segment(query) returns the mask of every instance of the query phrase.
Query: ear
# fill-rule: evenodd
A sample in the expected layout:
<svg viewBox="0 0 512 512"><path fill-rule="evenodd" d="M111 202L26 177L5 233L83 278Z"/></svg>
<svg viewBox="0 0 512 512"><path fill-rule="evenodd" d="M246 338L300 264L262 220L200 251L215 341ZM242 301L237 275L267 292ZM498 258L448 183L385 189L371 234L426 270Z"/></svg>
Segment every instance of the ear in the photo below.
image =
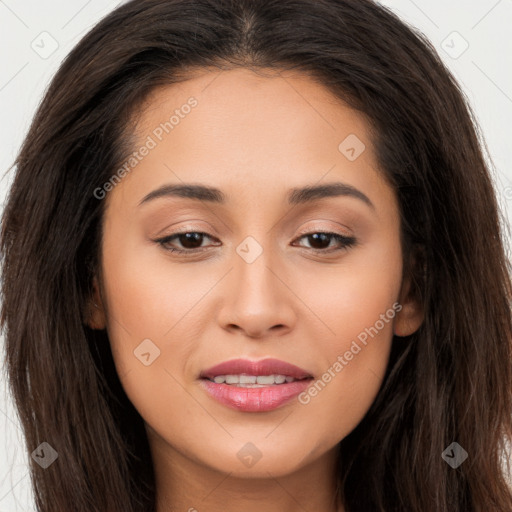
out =
<svg viewBox="0 0 512 512"><path fill-rule="evenodd" d="M103 330L106 326L106 317L103 303L100 292L97 278L96 275L93 279L93 294L89 299L86 306L86 310L84 314L84 322L92 329Z"/></svg>
<svg viewBox="0 0 512 512"><path fill-rule="evenodd" d="M398 302L402 307L395 317L393 331L396 336L403 337L411 335L419 329L424 320L424 310L422 305L418 288L418 281L413 277L417 276L421 277L419 286L423 286L426 268L423 263L423 258L416 253L412 257L411 272L407 272L407 276L403 280Z"/></svg>

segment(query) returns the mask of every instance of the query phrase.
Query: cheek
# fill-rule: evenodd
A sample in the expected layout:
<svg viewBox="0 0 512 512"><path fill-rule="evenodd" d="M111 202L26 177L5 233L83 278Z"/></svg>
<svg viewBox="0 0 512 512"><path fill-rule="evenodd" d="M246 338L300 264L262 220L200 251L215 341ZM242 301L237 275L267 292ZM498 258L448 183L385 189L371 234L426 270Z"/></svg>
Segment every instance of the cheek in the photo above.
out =
<svg viewBox="0 0 512 512"><path fill-rule="evenodd" d="M380 319L380 315L387 307L379 307L375 303L373 309L368 309L357 317L348 314L340 316L335 328L344 334L330 343L326 342L319 348L329 361L323 369L321 374L316 376L309 387L298 398L300 413L294 417L300 425L301 435L310 437L316 441L310 456L320 455L350 434L362 420L374 401L381 386L388 362L392 338L392 314L386 317L388 323ZM391 313L395 310L388 309Z"/></svg>
<svg viewBox="0 0 512 512"><path fill-rule="evenodd" d="M308 303L318 314L322 324L322 335L317 337L316 349L324 364L321 373L303 394L298 397L309 418L315 418L313 423L325 425L325 444L335 443L350 433L362 419L375 399L383 380L387 368L393 335L394 318L401 308L396 301L400 290L402 267L399 251L382 251L378 254L368 254L368 258L361 258L355 265L349 265L344 269L338 269L327 279L317 277L317 283L323 283L323 287L309 287Z"/></svg>
<svg viewBox="0 0 512 512"><path fill-rule="evenodd" d="M173 381L165 371L170 360L188 361L192 349L191 344L177 334L182 328L182 323L187 324L187 313L207 290L206 285L195 287L187 286L187 276L181 271L170 273L168 265L162 257L159 262L150 259L154 249L131 246L129 238L120 239L110 236L103 245L103 290L107 308L107 328L115 364L124 388L131 400L143 409L146 402L145 391L172 387ZM195 338L193 331L189 331L191 338Z"/></svg>
<svg viewBox="0 0 512 512"><path fill-rule="evenodd" d="M392 307L398 297L400 291L402 268L399 246L393 247L387 242L366 250L350 254L339 266L320 266L301 272L301 276L292 285L298 297L303 298L311 313L304 309L310 320L305 320L302 324L306 329L315 323L319 330L316 339L322 346L322 353L330 356L329 363L333 363L337 356L350 349L352 341L359 340L363 345L366 339L391 339L394 319L396 312ZM386 348L380 350L378 343L370 347L368 342L368 347L359 355L358 360L380 355L386 354Z"/></svg>

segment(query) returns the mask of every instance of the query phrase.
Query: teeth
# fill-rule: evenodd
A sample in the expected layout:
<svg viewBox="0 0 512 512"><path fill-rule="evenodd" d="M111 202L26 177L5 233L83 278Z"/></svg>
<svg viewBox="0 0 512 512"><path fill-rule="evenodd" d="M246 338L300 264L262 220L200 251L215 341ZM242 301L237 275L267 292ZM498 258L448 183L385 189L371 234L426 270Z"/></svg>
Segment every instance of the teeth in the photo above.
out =
<svg viewBox="0 0 512 512"><path fill-rule="evenodd" d="M257 376L241 374L239 378L239 383L242 384L255 384L257 380ZM235 376L230 376L233 377L237 377Z"/></svg>
<svg viewBox="0 0 512 512"><path fill-rule="evenodd" d="M270 385L275 383L275 376L273 375L270 375L266 376L258 376L257 379L257 383L260 384L265 384Z"/></svg>
<svg viewBox="0 0 512 512"><path fill-rule="evenodd" d="M217 383L236 384L241 385L238 387L263 387L276 384L280 384L292 382L296 380L295 378L278 374L259 376L243 374L238 375L218 375L213 378L213 382Z"/></svg>

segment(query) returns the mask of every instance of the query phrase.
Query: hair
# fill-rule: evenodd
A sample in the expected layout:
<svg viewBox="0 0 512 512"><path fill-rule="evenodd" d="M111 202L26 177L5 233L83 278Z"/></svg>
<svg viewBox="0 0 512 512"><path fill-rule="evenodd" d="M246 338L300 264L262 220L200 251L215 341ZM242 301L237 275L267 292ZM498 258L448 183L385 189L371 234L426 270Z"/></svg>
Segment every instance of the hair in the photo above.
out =
<svg viewBox="0 0 512 512"><path fill-rule="evenodd" d="M512 434L511 276L505 252L503 226L479 128L466 97L426 37L385 8L369 0L134 0L117 8L97 24L66 57L47 90L14 163L16 170L2 219L0 245L2 264L2 314L8 382L23 428L28 454L46 440L58 453L57 461L44 470L29 457L31 483L38 512L146 512L155 510L155 477L143 420L125 394L115 369L107 332L88 328L83 314L92 292L92 278L99 273L104 205L94 194L134 149L134 126L146 98L157 88L188 79L192 70L247 68L257 72L295 70L312 78L368 120L373 146L383 175L396 191L399 205L405 276L412 277L412 292L425 310L424 322L414 334L404 338L394 337L387 371L376 399L359 425L339 443L338 489L348 512L415 512L463 512L512 510L512 492L503 466ZM468 459L454 470L442 459L441 452L455 440L468 452Z"/></svg>

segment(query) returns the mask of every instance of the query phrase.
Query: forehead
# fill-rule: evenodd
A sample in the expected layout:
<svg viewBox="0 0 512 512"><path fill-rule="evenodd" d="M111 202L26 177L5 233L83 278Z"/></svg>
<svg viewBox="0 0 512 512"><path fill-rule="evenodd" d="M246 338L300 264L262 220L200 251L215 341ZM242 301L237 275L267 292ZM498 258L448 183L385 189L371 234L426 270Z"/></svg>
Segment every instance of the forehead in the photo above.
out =
<svg viewBox="0 0 512 512"><path fill-rule="evenodd" d="M195 182L209 185L226 191L227 205L232 198L231 190L248 200L252 197L268 196L270 191L288 191L292 188L340 180L359 189L363 188L371 194L386 186L374 155L365 118L307 75L287 72L265 71L265 77L247 69L221 70L197 70L184 81L155 89L147 99L137 119L135 152L149 146L133 166L116 189L124 188L127 195L132 191L140 196L165 183Z"/></svg>

